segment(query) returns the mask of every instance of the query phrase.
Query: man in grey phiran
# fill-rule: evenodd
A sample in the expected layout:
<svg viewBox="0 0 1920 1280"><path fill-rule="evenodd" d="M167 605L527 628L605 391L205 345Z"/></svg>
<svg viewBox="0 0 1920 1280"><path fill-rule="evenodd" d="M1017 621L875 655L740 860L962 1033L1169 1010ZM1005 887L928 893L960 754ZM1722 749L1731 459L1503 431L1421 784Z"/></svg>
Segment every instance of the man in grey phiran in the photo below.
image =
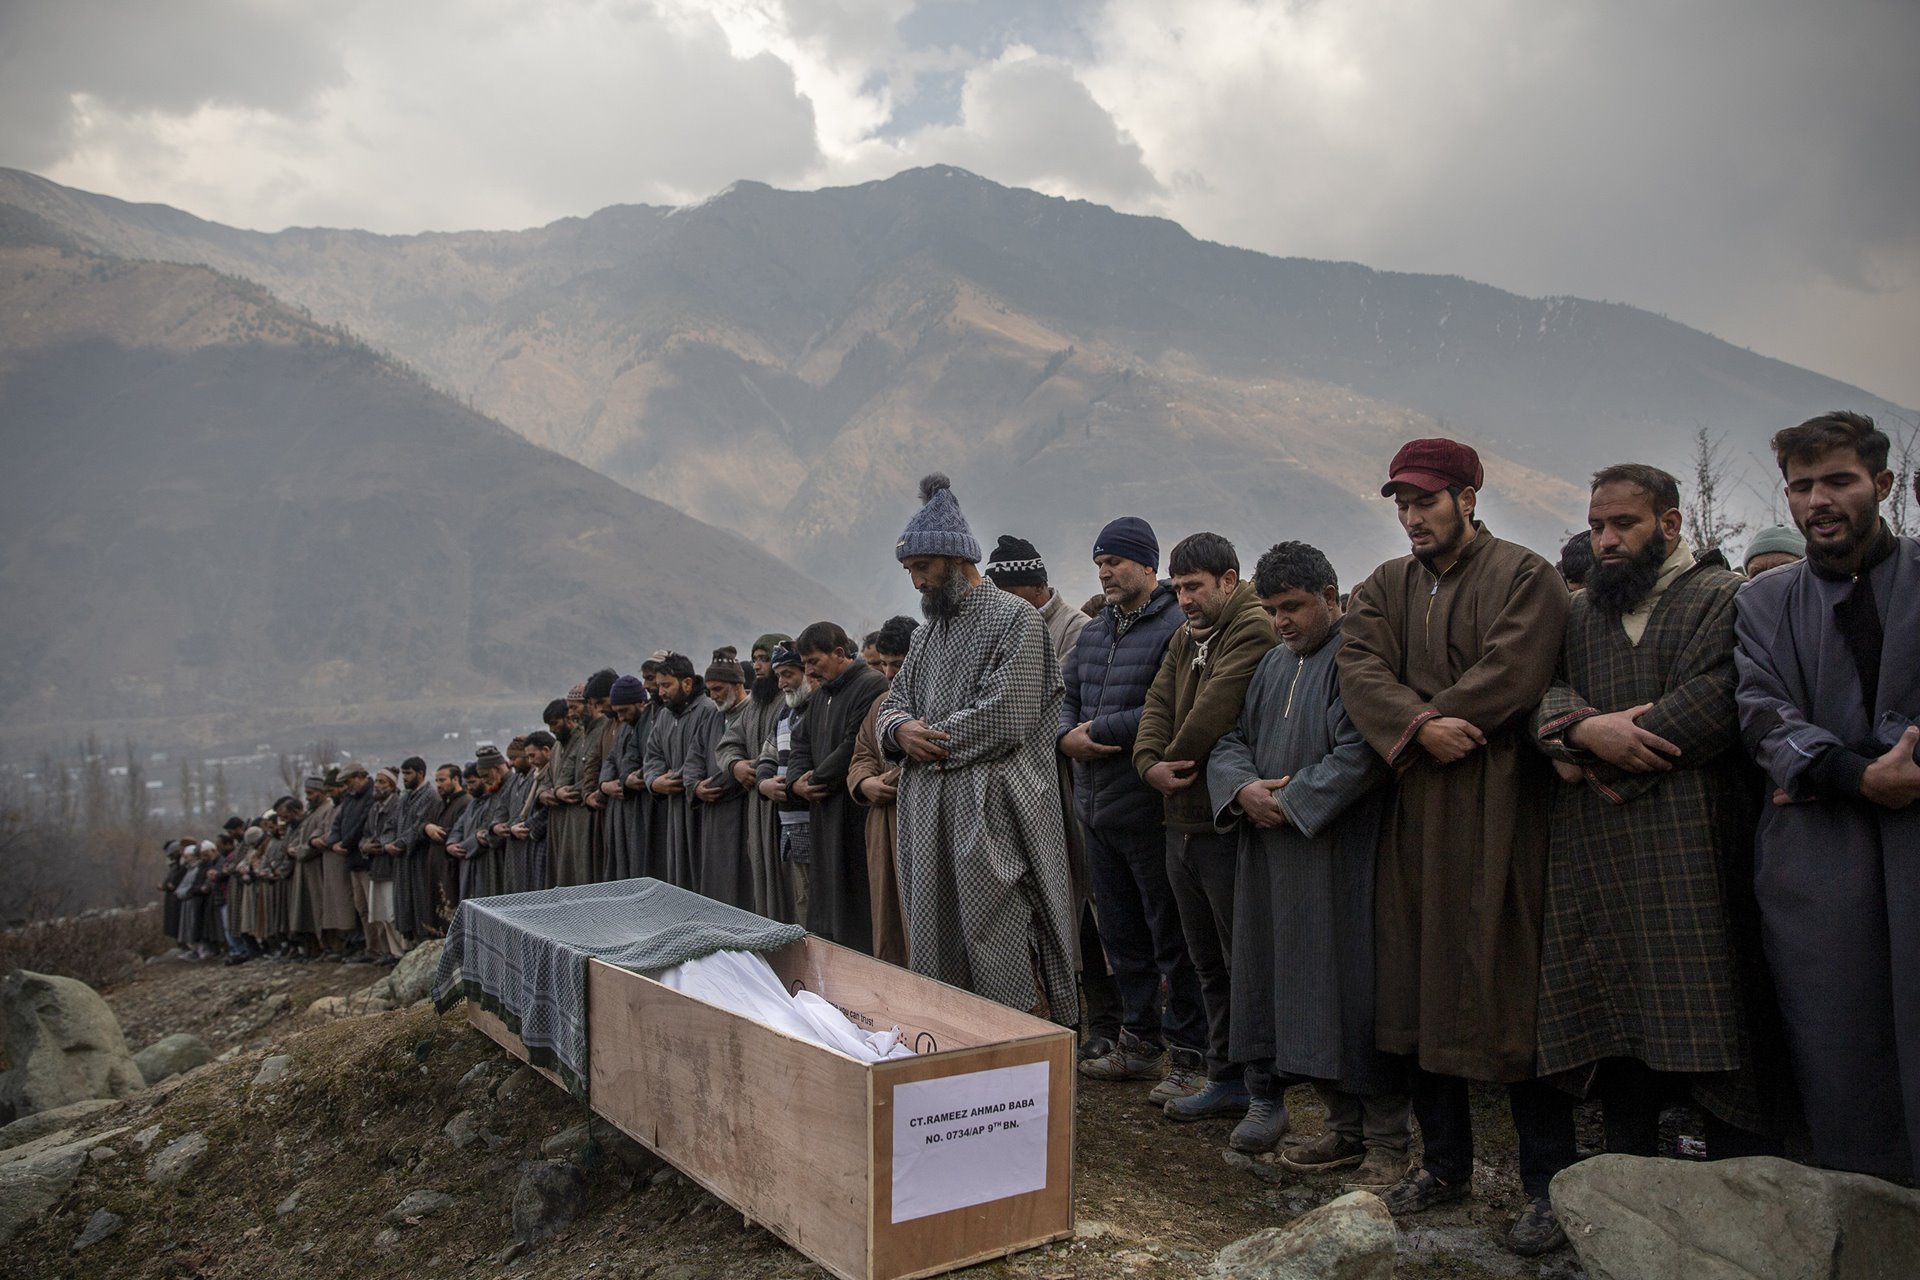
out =
<svg viewBox="0 0 1920 1280"><path fill-rule="evenodd" d="M928 624L915 631L904 664L881 705L875 725L882 752L902 764L897 800L899 870L911 969L1016 1008L1030 1010L1069 1026L1078 1023L1078 1005L1071 938L1074 924L1055 760L1055 734L1062 689L1059 663L1040 614L1024 601L990 587L977 570L982 554L945 476L930 475L921 482L922 507L908 523L894 551L920 593Z"/></svg>

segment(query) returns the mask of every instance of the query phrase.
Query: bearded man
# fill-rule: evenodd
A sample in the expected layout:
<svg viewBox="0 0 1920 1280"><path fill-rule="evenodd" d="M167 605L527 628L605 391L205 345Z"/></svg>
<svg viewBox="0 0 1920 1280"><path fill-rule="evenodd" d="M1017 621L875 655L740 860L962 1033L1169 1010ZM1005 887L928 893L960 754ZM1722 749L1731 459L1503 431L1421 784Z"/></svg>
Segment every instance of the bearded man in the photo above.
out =
<svg viewBox="0 0 1920 1280"><path fill-rule="evenodd" d="M869 955L874 953L864 814L846 788L859 729L870 709L889 688L886 678L853 653L852 641L838 624L817 621L802 630L794 643L816 688L808 716L795 739L791 762L793 794L811 805L813 868L809 914L805 923L810 932Z"/></svg>
<svg viewBox="0 0 1920 1280"><path fill-rule="evenodd" d="M546 889L547 861L548 809L540 804L539 797L551 786L551 764L556 740L550 731L536 730L526 736L524 760L531 771L530 784L513 828L514 837L525 844L524 885L526 892Z"/></svg>
<svg viewBox="0 0 1920 1280"><path fill-rule="evenodd" d="M774 803L758 790L758 762L784 707L778 678L771 666L771 650L787 638L771 633L755 641L754 679L749 696L742 699L737 714L731 717L715 746L714 761L717 770L742 797L743 856L747 874L746 897L736 905L768 918L782 919L781 910L790 912L791 892L779 859L779 822ZM767 643L766 658L761 657L761 643Z"/></svg>
<svg viewBox="0 0 1920 1280"><path fill-rule="evenodd" d="M945 476L931 474L920 482L921 508L908 523L894 550L921 597L927 623L915 632L905 661L878 714L876 729L883 752L902 765L897 802L900 871L911 969L1017 1009L1032 1011L1070 1027L1079 1021L1073 954L1073 904L1066 860L1054 732L1063 691L1059 664L1039 613L1023 601L985 586L977 567L982 554Z"/></svg>
<svg viewBox="0 0 1920 1280"><path fill-rule="evenodd" d="M872 923L873 954L881 960L903 967L907 964L907 946L897 867L896 802L899 767L882 757L875 727L881 701L875 699L856 734L854 753L847 774L847 787L854 800L866 810L865 837L869 899ZM900 669L918 624L909 617L895 616L869 637L873 657L870 665L890 684Z"/></svg>
<svg viewBox="0 0 1920 1280"><path fill-rule="evenodd" d="M748 842L746 789L733 777L719 747L749 707L744 680L745 669L735 660L733 648L716 650L704 676L710 699L721 714L701 743L694 798L702 807L699 860L703 895L750 911L753 898L753 874L747 851Z"/></svg>
<svg viewBox="0 0 1920 1280"><path fill-rule="evenodd" d="M1806 560L1760 575L1737 596L1737 695L1744 741L1776 789L1759 822L1755 881L1766 953L1779 994L1791 1056L1819 1164L1912 1180L1920 1147L1920 801L1920 562L1920 539L1894 536L1878 510L1892 489L1888 438L1864 415L1836 411L1778 433L1772 441L1794 521L1806 539Z"/></svg>
<svg viewBox="0 0 1920 1280"><path fill-rule="evenodd" d="M484 791L469 813L466 838L459 843L459 852L465 859L461 877L461 898L465 899L496 895L502 891L501 878L504 839L501 834L509 824L508 797L506 786L509 770L505 755L492 744L482 744L475 753L474 772ZM449 853L455 853L454 845L449 844Z"/></svg>
<svg viewBox="0 0 1920 1280"><path fill-rule="evenodd" d="M683 888L701 893L700 840L701 807L692 790L699 780L707 742L719 733L721 714L687 656L675 653L667 656L659 665L654 692L665 712L656 716L645 751L644 779L653 794L664 801L664 879Z"/></svg>
<svg viewBox="0 0 1920 1280"><path fill-rule="evenodd" d="M1412 441L1396 454L1381 494L1393 498L1413 554L1385 563L1354 591L1337 661L1345 710L1400 783L1383 821L1376 870L1376 1034L1379 1048L1416 1059L1411 1091L1424 1142L1423 1165L1382 1197L1396 1217L1470 1196L1474 1146L1467 1080L1508 1084L1527 1208L1505 1237L1508 1247L1531 1256L1566 1242L1547 1197L1552 1176L1576 1158L1570 1098L1536 1077L1534 1032L1553 770L1532 744L1528 721L1552 681L1569 610L1569 593L1552 565L1526 548L1495 538L1474 515L1484 475L1476 452L1457 441Z"/></svg>
<svg viewBox="0 0 1920 1280"><path fill-rule="evenodd" d="M628 781L633 773L644 769L644 744L640 723L648 705L645 681L632 675L623 675L614 681L608 699L616 728L613 742L601 766L598 785L607 802L607 852L606 879L615 881L634 878L642 874L645 819L640 810L641 796L650 794L642 787L629 788Z"/></svg>
<svg viewBox="0 0 1920 1280"><path fill-rule="evenodd" d="M375 802L374 789L365 766L356 762L341 768L339 775L343 795L335 808L327 839L327 855L324 861L325 891L322 929L337 936L341 954L352 948L356 960L366 962L364 924L367 912L368 862L362 844L370 843L373 834L370 824Z"/></svg>
<svg viewBox="0 0 1920 1280"><path fill-rule="evenodd" d="M304 778L305 811L288 836L287 850L295 865L289 888L288 929L290 940L310 958L319 955L324 946L321 934L324 908L323 856L325 851L325 836L331 822L333 805L327 794L325 776L314 774Z"/></svg>
<svg viewBox="0 0 1920 1280"><path fill-rule="evenodd" d="M423 936L423 926L430 918L430 899L427 876L427 840L424 829L436 793L429 782L425 760L418 756L410 756L401 764L400 773L405 793L397 835L391 853L394 872L394 927L404 941L410 944Z"/></svg>
<svg viewBox="0 0 1920 1280"><path fill-rule="evenodd" d="M812 691L805 674L803 661L790 645L783 643L774 648L769 666L778 684L782 705L774 727L765 740L756 766L756 787L760 795L774 806L778 823L778 874L767 890L769 907L761 914L784 922L797 923L805 920L810 904L811 840L811 804L792 795L789 786L792 743L805 717Z"/></svg>
<svg viewBox="0 0 1920 1280"><path fill-rule="evenodd" d="M1752 1154L1756 1144L1742 1133L1767 1126L1750 1081L1733 1074L1752 1062L1752 1039L1735 956L1755 950L1749 940L1736 941L1730 893L1744 899L1759 783L1741 747L1734 691L1734 599L1742 581L1716 549L1696 556L1683 535L1679 487L1672 475L1651 466L1623 463L1594 474L1588 516L1594 563L1572 604L1556 678L1531 719L1539 749L1556 761L1564 784L1555 793L1541 947L1537 1037L1537 1067L1602 1100L1608 1152L1656 1156L1660 1111L1689 1093L1708 1111L1711 1155Z"/></svg>
<svg viewBox="0 0 1920 1280"><path fill-rule="evenodd" d="M548 803L551 879L556 887L581 885L593 882L593 852L592 827L595 813L584 804L588 793L595 785L583 772L588 743L580 725L586 718L585 683L576 686L566 695L567 717L563 727L548 726L556 735L558 745L552 771L551 799Z"/></svg>
<svg viewBox="0 0 1920 1280"><path fill-rule="evenodd" d="M456 764L446 763L437 768L422 831L425 840L426 892L420 906L419 927L423 936L440 937L458 902L457 872L447 853L447 844L451 833L461 822L471 801L463 786L462 768Z"/></svg>
<svg viewBox="0 0 1920 1280"><path fill-rule="evenodd" d="M584 739L578 773L578 784L583 794L588 848L587 883L597 882L606 879L608 829L606 817L609 798L601 789L602 769L606 756L612 749L617 724L610 715L609 694L618 674L609 667L593 673L582 685L585 700L580 729Z"/></svg>

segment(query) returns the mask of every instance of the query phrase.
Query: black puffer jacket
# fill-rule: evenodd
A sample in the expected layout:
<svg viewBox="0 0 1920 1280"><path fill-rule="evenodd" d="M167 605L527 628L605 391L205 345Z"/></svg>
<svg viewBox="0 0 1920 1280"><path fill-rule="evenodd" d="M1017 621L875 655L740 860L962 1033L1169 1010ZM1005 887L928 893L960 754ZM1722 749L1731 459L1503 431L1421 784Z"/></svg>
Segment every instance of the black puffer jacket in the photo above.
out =
<svg viewBox="0 0 1920 1280"><path fill-rule="evenodd" d="M1063 671L1064 691L1060 737L1084 721L1090 721L1089 735L1097 742L1122 748L1116 754L1089 762L1073 761L1075 805L1082 822L1094 830L1112 830L1145 824L1159 827L1163 816L1162 797L1143 782L1130 760L1142 708L1171 636L1184 620L1171 585L1161 581L1150 596L1144 615L1116 642L1114 606L1109 605L1085 627Z"/></svg>

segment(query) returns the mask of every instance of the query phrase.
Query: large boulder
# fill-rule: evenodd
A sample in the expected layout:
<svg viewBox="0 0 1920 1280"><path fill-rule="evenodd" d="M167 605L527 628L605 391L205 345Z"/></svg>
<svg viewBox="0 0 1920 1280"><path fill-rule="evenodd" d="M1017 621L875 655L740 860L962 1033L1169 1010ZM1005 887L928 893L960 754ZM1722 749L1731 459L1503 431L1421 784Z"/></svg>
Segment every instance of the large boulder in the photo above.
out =
<svg viewBox="0 0 1920 1280"><path fill-rule="evenodd" d="M0 979L0 1014L4 1019L12 1069L0 1076L0 1123L89 1099L121 1098L143 1089L146 1083L111 1009L95 991L76 979L17 970Z"/></svg>
<svg viewBox="0 0 1920 1280"><path fill-rule="evenodd" d="M1301 1216L1288 1227L1268 1229L1227 1245L1217 1256L1211 1273L1218 1280L1391 1280L1398 1239L1394 1223L1382 1201L1371 1192L1350 1192Z"/></svg>
<svg viewBox="0 0 1920 1280"><path fill-rule="evenodd" d="M1770 1157L1741 1158L1702 1163L1611 1154L1594 1157L1565 1169L1551 1183L1551 1202L1590 1280L1893 1280L1920 1274L1920 1194L1869 1176L1815 1169Z"/></svg>
<svg viewBox="0 0 1920 1280"><path fill-rule="evenodd" d="M187 1033L174 1033L134 1054L134 1058L148 1086L167 1078L190 1071L213 1060L213 1053L209 1045L200 1037Z"/></svg>

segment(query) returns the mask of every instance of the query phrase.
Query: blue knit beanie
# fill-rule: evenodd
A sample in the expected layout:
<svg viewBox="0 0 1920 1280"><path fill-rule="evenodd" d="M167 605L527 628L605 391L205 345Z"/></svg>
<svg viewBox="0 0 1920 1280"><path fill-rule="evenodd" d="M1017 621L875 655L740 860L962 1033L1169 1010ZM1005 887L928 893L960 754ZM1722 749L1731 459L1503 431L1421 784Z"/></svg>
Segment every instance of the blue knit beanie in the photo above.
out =
<svg viewBox="0 0 1920 1280"><path fill-rule="evenodd" d="M949 478L936 472L923 478L920 484L920 495L923 505L908 522L896 546L896 558L902 561L919 556L940 556L956 558L977 564L982 558L982 551L952 493Z"/></svg>
<svg viewBox="0 0 1920 1280"><path fill-rule="evenodd" d="M1137 516L1124 516L1111 521L1103 528L1094 544L1092 555L1096 559L1101 555L1114 554L1158 570L1159 550L1155 533L1148 522Z"/></svg>

